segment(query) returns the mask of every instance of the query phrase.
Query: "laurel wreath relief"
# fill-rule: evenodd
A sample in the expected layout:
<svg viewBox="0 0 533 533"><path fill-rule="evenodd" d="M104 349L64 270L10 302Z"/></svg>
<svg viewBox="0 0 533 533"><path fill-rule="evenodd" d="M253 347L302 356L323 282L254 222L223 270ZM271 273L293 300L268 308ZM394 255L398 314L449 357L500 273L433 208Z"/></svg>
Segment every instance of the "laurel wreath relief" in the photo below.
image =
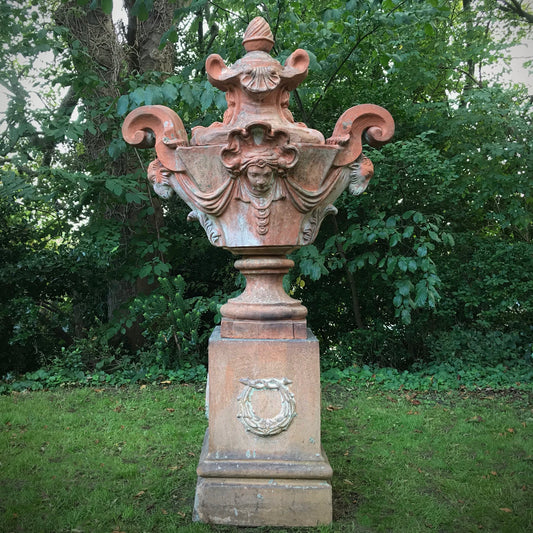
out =
<svg viewBox="0 0 533 533"><path fill-rule="evenodd" d="M271 378L253 380L248 378L239 380L246 386L237 398L239 405L239 414L236 416L240 419L246 430L260 436L270 436L275 435L287 430L296 414L295 409L296 405L293 393L286 387L293 382L285 377L281 379ZM281 410L276 416L269 418L262 418L256 415L253 408L251 400L254 390L266 390L277 391L281 398Z"/></svg>

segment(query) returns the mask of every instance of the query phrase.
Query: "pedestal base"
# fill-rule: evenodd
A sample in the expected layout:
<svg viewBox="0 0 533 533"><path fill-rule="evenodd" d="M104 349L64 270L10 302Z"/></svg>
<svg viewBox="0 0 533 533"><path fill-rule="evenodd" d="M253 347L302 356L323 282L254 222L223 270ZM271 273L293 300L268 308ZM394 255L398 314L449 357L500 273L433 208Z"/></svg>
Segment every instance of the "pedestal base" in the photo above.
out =
<svg viewBox="0 0 533 533"><path fill-rule="evenodd" d="M309 330L306 339L229 339L220 337L220 329L216 328L210 340L209 349L209 427L205 438L199 465L194 514L195 520L210 523L243 526L313 526L330 523L332 518L331 469L320 443L320 391L318 342Z"/></svg>

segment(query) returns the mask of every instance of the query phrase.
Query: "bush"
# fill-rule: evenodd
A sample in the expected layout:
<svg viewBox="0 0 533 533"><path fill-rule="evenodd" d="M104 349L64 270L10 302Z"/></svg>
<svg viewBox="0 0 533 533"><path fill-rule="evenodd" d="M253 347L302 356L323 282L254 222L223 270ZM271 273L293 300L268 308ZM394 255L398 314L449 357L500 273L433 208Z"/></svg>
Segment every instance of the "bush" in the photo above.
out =
<svg viewBox="0 0 533 533"><path fill-rule="evenodd" d="M193 366L207 363L207 342L211 329L211 320L207 324L203 319L204 314L211 309L215 311L216 305L201 297L185 298L185 283L181 275L173 278L159 278L159 287L149 295L136 297L129 307L128 315L120 320L108 333L112 336L119 328L123 334L126 327L130 327L137 322L144 338L144 347L135 354L135 361L144 367L156 366L164 370L181 368L186 363Z"/></svg>
<svg viewBox="0 0 533 533"><path fill-rule="evenodd" d="M342 369L355 364L360 366L367 364L380 367L392 367L402 370L407 369L417 358L421 344L414 329L407 326L388 327L384 325L377 325L372 329L359 329L347 332L341 335L338 344L330 348L322 359L322 368L326 370L333 367Z"/></svg>
<svg viewBox="0 0 533 533"><path fill-rule="evenodd" d="M519 332L485 331L455 327L449 331L439 332L429 337L427 341L428 350L431 355L431 360L437 362L444 362L456 359L468 363L483 365L496 365L508 361L531 361L532 351L532 340L533 326L527 332Z"/></svg>

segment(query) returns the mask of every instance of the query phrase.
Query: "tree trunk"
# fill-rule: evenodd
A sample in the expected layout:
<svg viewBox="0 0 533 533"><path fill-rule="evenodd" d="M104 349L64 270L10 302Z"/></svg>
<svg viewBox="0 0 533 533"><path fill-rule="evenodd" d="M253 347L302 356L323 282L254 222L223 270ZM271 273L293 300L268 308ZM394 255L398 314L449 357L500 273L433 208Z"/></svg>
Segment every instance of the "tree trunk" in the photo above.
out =
<svg viewBox="0 0 533 533"><path fill-rule="evenodd" d="M56 21L70 30L72 42L79 41L86 50L95 72L103 82L84 101L85 107L90 109L92 102L111 101L121 95L121 81L133 75L144 74L151 71L157 71L169 76L174 68L175 52L170 44L159 50L162 35L168 30L172 22L174 10L186 3L155 0L147 20L141 22L131 13L135 0L125 0L124 4L127 14L127 27L123 28L124 36L113 22L111 14L106 14L100 9L92 9L87 6L81 7L76 0L71 0L60 5L55 14ZM140 278L134 281L119 279L111 280L108 287L108 318L112 317L127 301L141 293L148 294L155 286ZM133 203L109 205L109 198L105 198L107 203L101 210L109 218L120 220L123 228L121 238L123 249L127 249L140 209L144 207ZM88 163L106 158L109 140L103 133L94 135L87 132L84 141ZM139 160L123 157L109 163L109 175L119 176L133 172L139 167ZM154 215L145 220L156 240L163 220L161 205L157 198L151 198L151 204L155 211ZM127 330L126 338L131 349L136 349L142 345L143 339L139 328L135 325ZM79 73L87 72L86 57L73 54L73 62Z"/></svg>

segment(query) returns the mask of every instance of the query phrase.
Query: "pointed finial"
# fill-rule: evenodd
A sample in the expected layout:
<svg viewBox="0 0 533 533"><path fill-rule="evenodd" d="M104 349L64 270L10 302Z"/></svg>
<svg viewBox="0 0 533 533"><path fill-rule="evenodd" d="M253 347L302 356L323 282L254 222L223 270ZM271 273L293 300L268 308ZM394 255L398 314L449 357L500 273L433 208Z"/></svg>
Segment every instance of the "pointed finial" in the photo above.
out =
<svg viewBox="0 0 533 533"><path fill-rule="evenodd" d="M244 35L243 42L244 47L247 52L256 51L263 51L269 54L274 44L274 39L269 25L263 17L257 16L250 22Z"/></svg>

